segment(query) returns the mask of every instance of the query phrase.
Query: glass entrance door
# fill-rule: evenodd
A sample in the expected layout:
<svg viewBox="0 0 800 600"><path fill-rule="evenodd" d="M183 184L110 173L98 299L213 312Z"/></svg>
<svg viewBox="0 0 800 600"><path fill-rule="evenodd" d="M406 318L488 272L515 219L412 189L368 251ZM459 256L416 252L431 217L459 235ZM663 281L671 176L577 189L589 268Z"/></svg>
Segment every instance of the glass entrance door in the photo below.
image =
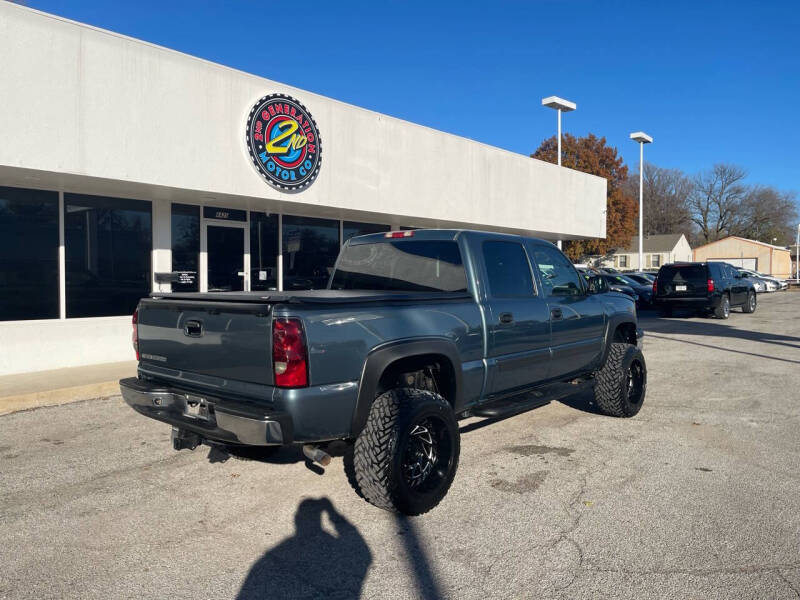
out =
<svg viewBox="0 0 800 600"><path fill-rule="evenodd" d="M240 226L229 226L206 224L207 263L207 292L240 291L245 290L245 270L244 265L245 243L245 229Z"/></svg>

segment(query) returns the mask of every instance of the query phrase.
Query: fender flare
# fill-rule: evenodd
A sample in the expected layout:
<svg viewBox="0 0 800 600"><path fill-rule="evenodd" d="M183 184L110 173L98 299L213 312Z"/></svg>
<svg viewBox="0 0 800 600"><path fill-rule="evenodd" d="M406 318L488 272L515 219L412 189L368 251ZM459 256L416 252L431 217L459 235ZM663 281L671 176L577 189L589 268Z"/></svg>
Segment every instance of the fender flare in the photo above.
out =
<svg viewBox="0 0 800 600"><path fill-rule="evenodd" d="M381 377L389 365L401 359L430 354L442 355L450 361L453 369L455 381L455 393L452 403L455 412L459 411L463 403L462 394L462 371L460 355L456 346L451 340L433 337L431 338L417 338L395 341L375 348L367 355L360 380L357 400L352 419L351 434L355 438L365 426Z"/></svg>
<svg viewBox="0 0 800 600"><path fill-rule="evenodd" d="M631 318L631 314L619 312L609 316L605 336L605 341L603 350L598 368L602 368L605 364L613 339L613 334L620 325L628 324L633 326L638 340L639 334L641 331L635 318Z"/></svg>

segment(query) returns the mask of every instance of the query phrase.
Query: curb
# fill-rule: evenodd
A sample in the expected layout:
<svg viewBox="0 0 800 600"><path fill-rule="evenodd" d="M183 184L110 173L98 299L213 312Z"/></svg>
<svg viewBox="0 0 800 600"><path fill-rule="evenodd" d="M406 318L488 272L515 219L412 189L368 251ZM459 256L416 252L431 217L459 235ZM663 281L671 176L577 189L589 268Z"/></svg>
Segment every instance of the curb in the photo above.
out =
<svg viewBox="0 0 800 600"><path fill-rule="evenodd" d="M0 397L0 416L20 411L43 407L61 405L86 400L103 398L120 394L118 380L71 387L10 396Z"/></svg>

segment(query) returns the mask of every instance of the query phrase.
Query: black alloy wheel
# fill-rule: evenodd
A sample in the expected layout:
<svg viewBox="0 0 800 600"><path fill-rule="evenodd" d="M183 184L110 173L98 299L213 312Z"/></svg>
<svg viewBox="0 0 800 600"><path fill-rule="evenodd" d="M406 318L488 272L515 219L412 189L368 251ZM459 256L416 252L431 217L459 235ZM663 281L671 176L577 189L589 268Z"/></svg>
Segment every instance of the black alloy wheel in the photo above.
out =
<svg viewBox="0 0 800 600"><path fill-rule="evenodd" d="M627 396L628 402L632 405L637 405L642 401L643 397L645 377L644 367L641 361L636 358L629 365L627 376Z"/></svg>
<svg viewBox="0 0 800 600"><path fill-rule="evenodd" d="M453 409L444 398L434 392L413 388L395 388L380 395L373 403L365 426L355 442L353 461L355 480L351 482L363 498L377 507L410 515L417 515L427 512L438 504L446 494L452 483L457 469L460 449L459 430Z"/></svg>
<svg viewBox="0 0 800 600"><path fill-rule="evenodd" d="M431 416L413 425L406 439L402 453L402 473L405 484L411 492L423 493L437 487L447 475L447 471L451 462L453 450L444 420Z"/></svg>
<svg viewBox="0 0 800 600"><path fill-rule="evenodd" d="M647 379L646 363L641 349L634 345L620 342L613 342L610 347L605 363L601 370L596 373L595 380L595 403L600 412L609 416L620 417L634 417L641 409L646 395Z"/></svg>

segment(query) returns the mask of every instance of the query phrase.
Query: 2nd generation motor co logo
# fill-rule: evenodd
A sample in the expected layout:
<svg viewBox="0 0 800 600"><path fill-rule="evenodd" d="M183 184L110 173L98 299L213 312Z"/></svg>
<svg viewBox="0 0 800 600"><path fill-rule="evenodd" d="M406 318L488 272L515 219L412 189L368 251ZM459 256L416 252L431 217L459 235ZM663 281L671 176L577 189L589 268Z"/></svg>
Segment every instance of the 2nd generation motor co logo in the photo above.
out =
<svg viewBox="0 0 800 600"><path fill-rule="evenodd" d="M250 156L256 168L268 183L280 190L293 192L305 189L315 180L321 165L321 141L316 123L306 108L296 99L284 94L272 94L263 97L253 106L249 114L246 127L246 142Z"/></svg>

